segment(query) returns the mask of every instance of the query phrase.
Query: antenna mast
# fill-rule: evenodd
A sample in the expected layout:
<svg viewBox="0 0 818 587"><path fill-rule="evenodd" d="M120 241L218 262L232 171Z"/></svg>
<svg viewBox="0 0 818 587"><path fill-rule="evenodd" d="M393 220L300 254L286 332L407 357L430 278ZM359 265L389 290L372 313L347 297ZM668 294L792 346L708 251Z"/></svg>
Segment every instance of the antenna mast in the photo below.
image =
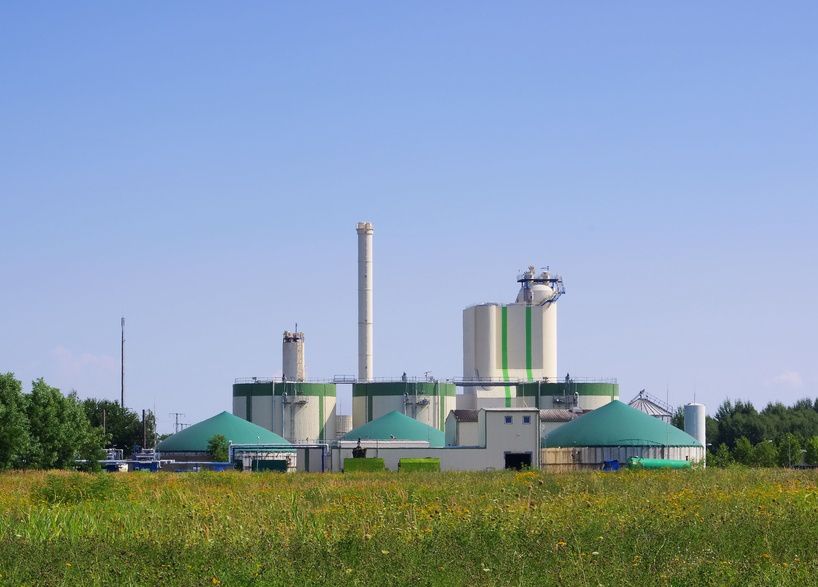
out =
<svg viewBox="0 0 818 587"><path fill-rule="evenodd" d="M124 410L124 345L125 341L124 332L125 318L121 316L121 402L121 406Z"/></svg>

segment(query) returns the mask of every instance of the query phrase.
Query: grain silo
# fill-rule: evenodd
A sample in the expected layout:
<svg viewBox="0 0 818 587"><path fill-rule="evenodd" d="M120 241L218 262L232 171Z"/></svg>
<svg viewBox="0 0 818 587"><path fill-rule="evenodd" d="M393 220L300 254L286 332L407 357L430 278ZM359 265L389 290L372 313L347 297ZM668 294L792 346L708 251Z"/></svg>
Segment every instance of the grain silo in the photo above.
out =
<svg viewBox="0 0 818 587"><path fill-rule="evenodd" d="M352 390L353 412L353 426L357 428L390 412L395 411L415 419L427 425L442 431L445 427L445 420L450 410L456 409L456 389L453 383L430 380L417 380L404 377L402 380L379 382L359 382L354 384Z"/></svg>
<svg viewBox="0 0 818 587"><path fill-rule="evenodd" d="M540 273L532 266L516 280L521 284L515 302L510 304L488 303L468 307L463 312L463 380L465 388L463 407L471 409L482 407L515 407L524 405L518 399L516 383L542 380L557 381L557 300L565 292L562 278L546 270Z"/></svg>

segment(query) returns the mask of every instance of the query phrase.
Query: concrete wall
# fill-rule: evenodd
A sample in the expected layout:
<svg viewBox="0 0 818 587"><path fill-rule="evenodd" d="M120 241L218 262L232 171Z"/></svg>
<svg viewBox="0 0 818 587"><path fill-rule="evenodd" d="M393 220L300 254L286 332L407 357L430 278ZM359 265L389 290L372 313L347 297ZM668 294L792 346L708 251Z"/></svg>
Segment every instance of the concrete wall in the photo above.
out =
<svg viewBox="0 0 818 587"><path fill-rule="evenodd" d="M549 422L541 422L541 438L546 439L547 435L551 433L560 427L570 422L569 421Z"/></svg>
<svg viewBox="0 0 818 587"><path fill-rule="evenodd" d="M524 450L500 449L491 450L482 448L464 447L430 448L387 448L383 447L367 451L367 457L374 457L383 458L387 469L397 471L399 460L403 458L439 458L442 471L470 471L501 470L505 469L505 452L532 452L532 462L539 461L536 448L528 447ZM345 449L333 448L333 470L338 471L342 470L343 459L352 457L352 449Z"/></svg>
<svg viewBox="0 0 818 587"><path fill-rule="evenodd" d="M478 442L480 446L489 447L503 447L505 452L522 452L534 446L540 447L539 410L519 408L515 409L481 410L478 415ZM539 456L535 455L531 462L533 467L539 466ZM511 424L506 423L506 417L511 417ZM527 424L523 423L525 419L529 420Z"/></svg>
<svg viewBox="0 0 818 587"><path fill-rule="evenodd" d="M324 447L296 447L296 470L300 472L322 472L331 470L331 455L325 453Z"/></svg>
<svg viewBox="0 0 818 587"><path fill-rule="evenodd" d="M478 422L459 422L451 412L446 420L446 446L478 446L479 441Z"/></svg>

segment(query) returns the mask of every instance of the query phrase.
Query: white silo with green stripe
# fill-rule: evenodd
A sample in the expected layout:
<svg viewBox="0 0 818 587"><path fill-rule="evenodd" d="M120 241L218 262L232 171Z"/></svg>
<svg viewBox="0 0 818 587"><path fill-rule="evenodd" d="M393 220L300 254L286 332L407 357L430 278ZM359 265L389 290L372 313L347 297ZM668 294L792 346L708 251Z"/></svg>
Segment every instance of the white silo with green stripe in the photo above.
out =
<svg viewBox="0 0 818 587"><path fill-rule="evenodd" d="M336 386L332 383L277 381L272 379L251 378L236 380L233 386L233 414L254 423L282 436L294 444L331 441L336 438L335 426L336 418Z"/></svg>
<svg viewBox="0 0 818 587"><path fill-rule="evenodd" d="M352 392L353 414L353 427L357 428L388 413L395 411L408 416L441 431L445 429L445 420L451 410L456 409L456 389L454 383L431 380L419 380L412 378L405 378L398 380L359 382L353 384Z"/></svg>
<svg viewBox="0 0 818 587"><path fill-rule="evenodd" d="M486 407L521 407L529 405L526 397L518 397L516 385L524 382L557 380L557 300L564 292L562 277L551 274L548 270L538 273L533 266L528 271L517 278L521 286L515 302L510 304L488 303L467 307L463 313L463 375L465 386L466 403L474 403L473 408Z"/></svg>

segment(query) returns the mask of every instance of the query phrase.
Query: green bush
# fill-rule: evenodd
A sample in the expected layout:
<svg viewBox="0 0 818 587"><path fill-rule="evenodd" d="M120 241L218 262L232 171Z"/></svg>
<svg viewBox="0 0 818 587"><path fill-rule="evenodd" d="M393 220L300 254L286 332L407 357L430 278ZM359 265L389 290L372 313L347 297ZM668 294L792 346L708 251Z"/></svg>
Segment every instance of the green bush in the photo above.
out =
<svg viewBox="0 0 818 587"><path fill-rule="evenodd" d="M385 470L384 460L381 458L345 458L343 468L344 472L376 472Z"/></svg>
<svg viewBox="0 0 818 587"><path fill-rule="evenodd" d="M398 467L399 471L408 472L420 471L423 472L440 472L440 458L435 458L428 457L424 458L400 458Z"/></svg>

